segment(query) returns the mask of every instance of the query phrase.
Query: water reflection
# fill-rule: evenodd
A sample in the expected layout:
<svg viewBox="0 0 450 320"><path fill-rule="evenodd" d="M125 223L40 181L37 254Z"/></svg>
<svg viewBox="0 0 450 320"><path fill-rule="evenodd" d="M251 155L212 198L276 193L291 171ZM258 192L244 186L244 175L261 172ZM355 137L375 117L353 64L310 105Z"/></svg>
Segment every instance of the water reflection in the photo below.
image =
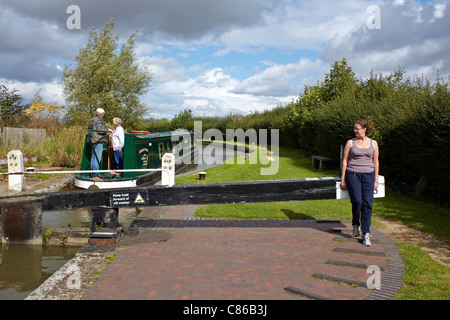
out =
<svg viewBox="0 0 450 320"><path fill-rule="evenodd" d="M31 245L21 245L1 244L0 265L0 300L20 300L26 297L69 260L73 257L79 248L75 247L52 246L50 247Z"/></svg>
<svg viewBox="0 0 450 320"><path fill-rule="evenodd" d="M222 147L222 143L216 143L214 142L208 145L203 145L200 149L199 158L192 164L183 169L180 173L186 173L192 171L197 171L209 169L225 163L225 160L241 156L245 154L244 148L239 148L236 150L234 150L234 146L230 145L225 148Z"/></svg>
<svg viewBox="0 0 450 320"><path fill-rule="evenodd" d="M90 228L92 217L90 209L79 209L81 210L61 211L53 211L43 212L42 217L42 226L49 228L65 228L69 227L78 228ZM138 213L136 208L119 208L119 224L124 226L128 226L137 217Z"/></svg>
<svg viewBox="0 0 450 320"><path fill-rule="evenodd" d="M25 298L55 272L59 269L69 260L73 258L80 247L72 246L46 246L30 245L8 244L1 244L0 259L0 300L21 300ZM52 228L79 227L84 228L90 228L91 218L90 210L43 212L42 223L43 227ZM125 226L129 225L135 218L138 214L136 208L121 208L119 211L119 223Z"/></svg>

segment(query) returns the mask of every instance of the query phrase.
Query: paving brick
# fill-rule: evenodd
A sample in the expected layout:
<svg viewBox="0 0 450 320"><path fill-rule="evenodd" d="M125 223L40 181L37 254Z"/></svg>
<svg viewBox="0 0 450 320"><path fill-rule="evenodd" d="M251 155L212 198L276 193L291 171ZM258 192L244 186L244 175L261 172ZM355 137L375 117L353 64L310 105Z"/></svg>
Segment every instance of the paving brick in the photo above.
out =
<svg viewBox="0 0 450 320"><path fill-rule="evenodd" d="M382 292L375 293L364 287L357 287L314 278L310 275L320 273L351 281L365 282L367 278L366 269L348 266L327 264L330 259L366 265L376 264L384 267L388 282L396 284L402 281L402 262L396 255L396 247L383 235L374 229L373 234L380 241L367 248L357 241L345 242L335 242L336 232L328 232L332 228L348 229L352 227L350 221L322 221L318 223L312 220L254 220L250 221L240 220L192 219L193 207L167 207L164 216L157 222L157 228L173 230L173 237L167 241L159 243L152 242L136 244L124 250L118 250L114 261L103 272L96 282L84 295L83 299L93 299L210 300L256 300L260 299L275 300L306 300L308 295L297 295L284 291L288 287L297 288L309 293L311 297L319 296L329 299L361 300L366 298L372 294L371 299L386 299ZM398 264L389 275L389 259ZM348 249L343 252L333 251L337 247ZM379 255L361 254L359 250ZM392 284L385 289L393 290Z"/></svg>

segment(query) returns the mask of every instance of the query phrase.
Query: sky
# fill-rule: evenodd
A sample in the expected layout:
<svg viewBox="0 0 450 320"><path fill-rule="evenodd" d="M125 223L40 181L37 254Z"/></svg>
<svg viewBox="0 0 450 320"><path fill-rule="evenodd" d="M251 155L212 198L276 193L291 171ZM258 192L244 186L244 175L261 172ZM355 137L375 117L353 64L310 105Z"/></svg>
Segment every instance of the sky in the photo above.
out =
<svg viewBox="0 0 450 320"><path fill-rule="evenodd" d="M16 89L27 104L38 92L47 104L66 106L62 88L62 71L65 65L74 65L76 55L86 43L91 29L101 30L108 20L115 19L115 34L119 34L121 44L137 31L135 52L139 64L148 68L152 75L151 87L142 99L148 107L145 118L168 119L188 108L197 116L207 117L260 112L290 103L304 92L305 87L323 80L334 62L345 58L357 77L365 80L371 71L390 74L399 68L405 69L406 77L425 77L434 81L438 73L446 80L450 72L450 17L449 0L386 0L313 1L291 0L41 0L0 0L0 82L10 90ZM79 15L68 9L72 4L79 8Z"/></svg>

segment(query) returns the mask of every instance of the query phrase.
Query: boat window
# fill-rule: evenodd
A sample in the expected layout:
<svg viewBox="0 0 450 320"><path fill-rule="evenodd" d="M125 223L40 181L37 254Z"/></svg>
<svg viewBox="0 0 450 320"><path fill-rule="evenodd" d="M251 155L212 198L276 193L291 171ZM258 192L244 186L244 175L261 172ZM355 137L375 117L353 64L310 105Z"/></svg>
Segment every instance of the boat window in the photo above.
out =
<svg viewBox="0 0 450 320"><path fill-rule="evenodd" d="M162 159L162 155L163 156L165 152L164 147L164 143L159 143L159 158Z"/></svg>
<svg viewBox="0 0 450 320"><path fill-rule="evenodd" d="M173 145L172 149L172 153L175 154L176 154L177 145L176 141L173 141L172 147Z"/></svg>

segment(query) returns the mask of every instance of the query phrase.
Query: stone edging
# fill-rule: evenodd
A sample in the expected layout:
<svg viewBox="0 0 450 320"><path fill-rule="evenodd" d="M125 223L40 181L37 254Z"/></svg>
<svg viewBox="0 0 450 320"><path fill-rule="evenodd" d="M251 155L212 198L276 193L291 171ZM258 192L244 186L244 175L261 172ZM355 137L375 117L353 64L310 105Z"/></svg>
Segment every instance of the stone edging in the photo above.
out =
<svg viewBox="0 0 450 320"><path fill-rule="evenodd" d="M373 230L372 232L379 240L385 249L387 260L387 264L386 269L381 280L381 290L375 290L364 300L390 300L397 294L403 285L403 278L405 270L405 265L398 246L389 238L377 230Z"/></svg>

